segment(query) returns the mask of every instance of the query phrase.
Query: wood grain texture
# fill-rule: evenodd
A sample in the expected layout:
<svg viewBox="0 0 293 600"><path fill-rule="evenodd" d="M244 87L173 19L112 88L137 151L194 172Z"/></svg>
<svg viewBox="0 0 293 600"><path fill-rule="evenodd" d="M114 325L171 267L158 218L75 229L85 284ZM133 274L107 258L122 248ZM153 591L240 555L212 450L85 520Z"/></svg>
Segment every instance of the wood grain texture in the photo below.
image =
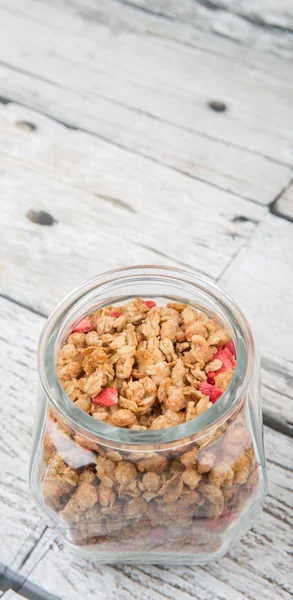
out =
<svg viewBox="0 0 293 600"><path fill-rule="evenodd" d="M155 263L185 265L216 279L253 232L257 223L265 214L264 207L184 176L87 134L70 130L34 112L15 105L0 106L2 139L1 156L2 188L6 201L3 208L4 231L1 242L4 259L1 280L1 291L42 312L49 312L61 297L83 281L106 269L128 264ZM58 222L51 227L42 227L25 218L31 208L49 212ZM38 128L34 131L28 131L16 125L25 121L34 123ZM23 247L28 248L24 256Z"/></svg>
<svg viewBox="0 0 293 600"><path fill-rule="evenodd" d="M33 417L35 410L37 384L36 357L36 347L42 324L43 319L1 298L0 300L1 312L0 374L1 382L1 422L0 445L1 482L0 503L0 539L4 541L0 545L0 562L16 570L20 567L26 555L44 530L44 525L31 502L29 502L29 510L23 510L27 507L28 499L28 465L30 452L33 422Z"/></svg>
<svg viewBox="0 0 293 600"><path fill-rule="evenodd" d="M288 173L284 165L293 165L293 157L288 149L292 142L292 132L287 128L291 113L292 89L289 84L291 70L288 64L273 57L269 58L270 69L259 67L257 60L244 64L234 60L233 44L229 56L215 51L211 53L199 48L180 45L156 36L122 28L118 30L100 20L100 12L90 18L83 13L83 8L66 10L66 27L60 29L65 3L25 0L20 9L17 0L2 0L0 11L1 34L0 51L3 61L20 75L24 73L34 78L32 92L27 92L15 76L3 77L3 95L10 93L14 98L66 121L70 102L70 122L76 126L89 128L99 135L183 171L264 203L270 203L282 187ZM227 104L228 110L220 114L209 109L206 104L212 100L221 100ZM233 149L242 150L241 169L238 176ZM201 137L206 137L211 142L209 148ZM278 166L267 160L272 159L284 164ZM51 101L46 96L49 85Z"/></svg>
<svg viewBox="0 0 293 600"><path fill-rule="evenodd" d="M19 102L37 109L75 127L89 131L100 137L139 155L148 158L161 165L169 167L196 180L209 183L215 187L263 204L269 204L277 195L288 179L290 172L290 168L258 154L196 132L162 121L158 124L157 119L147 114L140 113L120 104L114 104L102 98L93 99L89 97L81 98L78 91L76 96L70 91L60 89L48 82L40 81L29 74L19 73L0 65L0 77L3 84L3 93L12 96ZM206 119L209 120L211 111L202 101ZM226 115L218 115L218 119L226 120ZM71 107L69 118L67 108L69 103Z"/></svg>
<svg viewBox="0 0 293 600"><path fill-rule="evenodd" d="M293 477L290 458L293 442L285 436L267 429L265 439L268 458L269 492L265 511L250 533L236 546L232 553L219 561L204 567L190 567L122 566L98 566L74 554L58 540L53 532L48 530L34 549L21 571L22 575L28 576L34 584L41 585L51 593L61 595L62 599L78 600L81 594L88 596L94 595L102 600L140 600L163 600L167 598L171 600L209 600L245 600L289 600L293 591L293 584L291 564L293 509Z"/></svg>
<svg viewBox="0 0 293 600"><path fill-rule="evenodd" d="M250 0L245 2L237 0L183 0L179 3L174 0L131 0L117 0L123 5L137 8L162 18L170 19L178 24L184 23L185 27L191 27L215 34L224 40L226 38L240 45L248 46L263 52L271 52L289 60L293 54L293 42L292 5L291 0Z"/></svg>
<svg viewBox="0 0 293 600"><path fill-rule="evenodd" d="M260 344L263 370L263 404L265 413L270 417L277 418L293 432L293 348L292 344L293 328L292 315L293 293L293 257L292 252L293 224L272 215L267 215L258 227L243 251L236 257L220 280L220 284L240 305L253 327Z"/></svg>

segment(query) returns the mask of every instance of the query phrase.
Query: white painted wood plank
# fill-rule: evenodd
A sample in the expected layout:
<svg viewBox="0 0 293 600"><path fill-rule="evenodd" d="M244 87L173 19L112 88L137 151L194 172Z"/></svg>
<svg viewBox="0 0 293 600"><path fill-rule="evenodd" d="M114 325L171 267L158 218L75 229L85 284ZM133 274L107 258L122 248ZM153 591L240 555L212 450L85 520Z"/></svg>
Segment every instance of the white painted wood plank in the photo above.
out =
<svg viewBox="0 0 293 600"><path fill-rule="evenodd" d="M240 0L183 0L179 3L174 0L167 0L159 3L155 0L132 0L131 5L154 13L159 16L163 16L190 24L197 28L223 36L242 44L257 48L259 50L273 52L287 58L291 57L293 48L293 16L291 0L249 0L244 2Z"/></svg>
<svg viewBox="0 0 293 600"><path fill-rule="evenodd" d="M37 585L42 584L49 592L60 595L65 600L77 600L81 594L89 596L94 592L102 600L111 600L117 598L124 600L163 600L167 597L171 600L206 600L210 598L214 600L277 600L289 600L293 591L293 584L290 553L293 516L293 477L290 460L293 444L292 440L281 434L266 429L266 445L268 457L269 485L269 493L265 511L250 533L236 546L232 553L217 562L204 567L193 568L189 567L121 566L115 567L94 565L89 561L76 556L59 542L53 532L49 530L36 547L22 570L22 574L30 573L30 580Z"/></svg>
<svg viewBox="0 0 293 600"><path fill-rule="evenodd" d="M289 219L289 220L293 221L293 182L279 198L274 205L274 212L279 215ZM293 153L293 147L292 150Z"/></svg>
<svg viewBox="0 0 293 600"><path fill-rule="evenodd" d="M290 19L292 11L286 13L284 8L286 0L276 1L272 15L268 14L267 7L267 0L261 0L258 4L258 15L252 15L244 18L239 14L230 10L215 9L204 4L205 0L181 0L180 3L175 0L131 0L131 2L122 0L99 0L98 4L93 0L71 0L70 5L66 4L66 12L73 10L84 18L105 23L116 29L128 29L179 41L192 46L203 47L211 53L216 47L219 54L225 54L241 62L247 60L249 56L254 56L254 61L259 62L262 54L268 64L268 53L274 57L278 56L290 60L293 56L293 33L286 26L285 20ZM275 27L267 22L258 25L259 14L265 20L284 21L284 26ZM52 0L51 4L64 7L64 0ZM245 11L246 3L241 3L241 9ZM243 56L243 46L245 46L245 56Z"/></svg>
<svg viewBox="0 0 293 600"><path fill-rule="evenodd" d="M203 0L203 4L212 5L216 8L223 9L229 12L236 14L261 25L265 25L271 27L277 27L281 29L287 29L293 31L293 25L292 0L245 0L245 2L242 0L214 0L210 3L209 0ZM196 0L196 4L200 4L200 0Z"/></svg>
<svg viewBox="0 0 293 600"><path fill-rule="evenodd" d="M1 106L1 188L5 201L2 214L4 228L1 238L3 270L1 276L1 288L3 293L10 295L42 312L48 312L64 294L91 276L118 265L149 263L185 264L204 273L213 278L218 277L254 230L257 222L265 215L265 208L184 176L87 134L68 130L63 126L19 106ZM59 222L52 227L41 227L27 220L26 213L30 208L46 210ZM33 122L38 129L32 133L14 125L23 120Z"/></svg>
<svg viewBox="0 0 293 600"><path fill-rule="evenodd" d="M264 204L269 204L284 186L290 175L290 168L276 163L265 157L194 132L179 128L173 125L153 118L149 115L138 112L134 115L132 110L124 106L114 104L102 98L93 99L87 96L81 99L80 95L68 90L61 90L54 85L37 79L29 75L13 71L7 67L0 66L0 77L2 84L2 92L4 96L15 97L17 101L67 123L92 132L99 136L140 155L148 157L160 164L168 166L197 180L207 182L224 190ZM206 107L206 116L208 119L210 110ZM70 103L70 113L66 110Z"/></svg>
<svg viewBox="0 0 293 600"><path fill-rule="evenodd" d="M60 29L64 11L64 3L47 4L44 0L36 4L30 0L24 0L20 10L18 0L3 0L1 8L1 28L0 49L4 62L12 64L13 68L29 71L35 76L48 79L58 87L55 91L55 99L60 93L58 118L65 119L68 115L68 102L60 102L64 90L71 91L75 99L73 105L85 101L86 111L91 100L91 113L96 115L96 129L102 135L122 137L121 125L116 133L116 125L122 112L122 104L133 115L124 118L130 131L124 133L125 144L144 146L143 137L147 138L145 152L150 152L150 148L157 148L154 154L180 166L179 154L168 153L163 146L171 142L171 130L166 127L155 138L158 119L185 129L275 160L292 164L293 158L288 149L292 142L291 119L292 89L289 84L291 71L285 61L269 59L270 72L257 68L257 63L250 65L235 62L232 48L230 57L175 43L160 38L122 29L118 31L100 22L99 12L91 19L84 17L82 10L66 12L66 25ZM228 111L221 114L208 110L206 102L219 99L227 103ZM186 148L183 156L184 168L196 169L192 162L202 165L199 151L192 161ZM147 137L145 131L147 120L142 118L146 113L155 120ZM223 164L223 175L212 175L215 179L228 178ZM211 157L219 157L219 150L215 146ZM182 133L179 152L186 142ZM250 166L243 160L242 166L245 172ZM257 173L257 167L252 175L252 187ZM41 97L34 105L45 104ZM271 175L267 169L267 177L269 182ZM80 45L80 35L84 41ZM197 144L195 138L192 148Z"/></svg>
<svg viewBox="0 0 293 600"><path fill-rule="evenodd" d="M272 215L267 215L257 229L245 248L238 255L220 280L220 285L232 295L244 311L252 325L260 344L263 370L263 403L266 414L281 421L285 425L293 430L293 347L292 343L293 333L292 309L293 303L293 255L292 251L293 233L293 224L283 219L278 218Z"/></svg>
<svg viewBox="0 0 293 600"><path fill-rule="evenodd" d="M173 0L165 0L158 2L155 0L132 0L131 5L149 10L160 16L168 16L180 20L192 22L197 27L201 8L206 7L215 20L221 11L247 19L252 24L273 27L277 27L281 30L278 35L282 35L282 30L293 30L293 21L292 4L291 0L246 0L244 3L243 0L182 0L180 4ZM122 5L124 0L120 0Z"/></svg>
<svg viewBox="0 0 293 600"><path fill-rule="evenodd" d="M28 499L28 465L36 398L37 381L36 362L36 350L38 337L43 323L43 319L1 298L0 302L1 310L0 314L1 324L0 332L1 340L0 348L1 410L0 454L1 481L0 486L0 539L4 542L0 543L0 562L16 570L21 564L28 551L44 531L44 525L32 504Z"/></svg>

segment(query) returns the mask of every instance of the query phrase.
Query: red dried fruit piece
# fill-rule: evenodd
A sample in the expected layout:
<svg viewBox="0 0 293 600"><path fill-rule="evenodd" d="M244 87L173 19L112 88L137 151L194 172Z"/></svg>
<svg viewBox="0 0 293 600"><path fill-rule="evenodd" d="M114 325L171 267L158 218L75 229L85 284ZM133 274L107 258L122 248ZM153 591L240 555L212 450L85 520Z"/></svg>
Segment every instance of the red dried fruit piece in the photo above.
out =
<svg viewBox="0 0 293 600"><path fill-rule="evenodd" d="M221 370L220 368L217 372L217 373L225 371L235 367L236 362L234 357L233 355L227 347L223 348L225 349L219 350L213 356L213 360L217 359L221 360L222 364Z"/></svg>
<svg viewBox="0 0 293 600"><path fill-rule="evenodd" d="M224 347L224 349L228 349L232 355L236 358L236 348L234 343L231 339Z"/></svg>
<svg viewBox="0 0 293 600"><path fill-rule="evenodd" d="M223 390L220 389L215 387L215 386L205 382L202 382L199 388L202 394L207 395L209 398L210 402L215 403L220 397L223 393Z"/></svg>
<svg viewBox="0 0 293 600"><path fill-rule="evenodd" d="M122 313L116 311L112 311L111 314L112 317L116 318L120 317Z"/></svg>
<svg viewBox="0 0 293 600"><path fill-rule="evenodd" d="M213 385L215 384L215 380L214 379L217 373L221 372L219 371L210 371L207 375L207 380L209 384Z"/></svg>
<svg viewBox="0 0 293 600"><path fill-rule="evenodd" d="M86 333L92 330L93 329L93 325L90 319L86 318L82 320L81 320L74 328L72 332L81 332Z"/></svg>
<svg viewBox="0 0 293 600"><path fill-rule="evenodd" d="M219 349L213 356L213 360L218 359L222 361L222 366L219 370L215 371L210 371L207 375L208 382L213 385L215 376L221 373L231 369L235 367L236 362L234 357L226 345L224 349Z"/></svg>
<svg viewBox="0 0 293 600"><path fill-rule="evenodd" d="M156 307L156 302L155 302L151 300L146 300L148 301L145 301L146 306L150 309L154 307L155 305Z"/></svg>
<svg viewBox="0 0 293 600"><path fill-rule="evenodd" d="M112 406L118 403L118 391L114 388L104 388L98 395L93 398L92 397L92 402L104 406Z"/></svg>

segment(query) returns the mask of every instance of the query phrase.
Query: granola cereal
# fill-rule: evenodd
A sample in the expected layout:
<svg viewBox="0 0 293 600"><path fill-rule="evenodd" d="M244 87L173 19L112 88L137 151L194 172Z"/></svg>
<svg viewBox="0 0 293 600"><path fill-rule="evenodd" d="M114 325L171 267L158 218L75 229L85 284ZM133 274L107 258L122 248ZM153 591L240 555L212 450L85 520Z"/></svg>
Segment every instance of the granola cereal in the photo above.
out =
<svg viewBox="0 0 293 600"><path fill-rule="evenodd" d="M214 319L188 305L169 303L166 307L157 305L154 301L136 298L120 306L102 308L83 319L77 324L61 349L57 365L58 376L66 392L76 405L96 419L117 427L136 429L160 429L184 423L202 414L220 398L232 379L236 363L235 347L227 331Z"/></svg>
<svg viewBox="0 0 293 600"><path fill-rule="evenodd" d="M45 504L63 521L68 537L77 545L94 545L106 552L160 550L173 551L174 547L192 553L194 549L194 540L208 552L220 545L219 531L231 526L258 484L259 470L248 427L245 402L227 420L197 439L190 438L168 450L154 447L148 451L136 446L134 450L102 444L73 431L50 409L43 445L44 472L43 491ZM157 430L176 426L197 418L216 403L227 388L233 376L237 360L235 346L228 333L219 322L192 306L171 302L165 306L158 306L154 301L137 298L123 305L100 309L80 321L73 329L60 351L57 366L59 379L68 395L78 408L105 424L137 431Z"/></svg>

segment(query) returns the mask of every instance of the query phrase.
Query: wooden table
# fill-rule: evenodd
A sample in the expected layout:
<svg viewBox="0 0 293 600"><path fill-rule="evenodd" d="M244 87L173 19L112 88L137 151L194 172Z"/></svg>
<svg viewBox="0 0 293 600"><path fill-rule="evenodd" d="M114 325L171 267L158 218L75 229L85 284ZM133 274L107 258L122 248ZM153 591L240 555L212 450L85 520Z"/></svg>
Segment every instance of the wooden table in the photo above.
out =
<svg viewBox="0 0 293 600"><path fill-rule="evenodd" d="M6 567L0 583L4 600L22 597L113 600L288 600L293 597L292 548L293 316L293 198L292 171L293 157L292 110L293 0L119 0L0 0L0 149L2 234L1 239L1 429L0 560ZM230 554L214 564L198 568L145 566L96 566L71 554L39 518L28 491L27 475L37 388L36 351L38 337L48 313L65 294L85 280L105 270L122 265L143 263L182 265L218 283L238 301L254 327L261 346L266 453L268 461L269 494L262 517Z"/></svg>

